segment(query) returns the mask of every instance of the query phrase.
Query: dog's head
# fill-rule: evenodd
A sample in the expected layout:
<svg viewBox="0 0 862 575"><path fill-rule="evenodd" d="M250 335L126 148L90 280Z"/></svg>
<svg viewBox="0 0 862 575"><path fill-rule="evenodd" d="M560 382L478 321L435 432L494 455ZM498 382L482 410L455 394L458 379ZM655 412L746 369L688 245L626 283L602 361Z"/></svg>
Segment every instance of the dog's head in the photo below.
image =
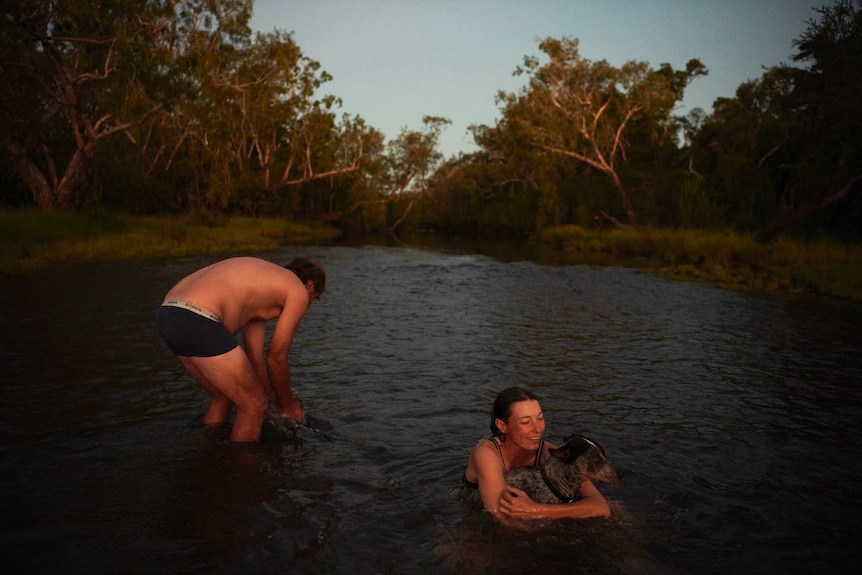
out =
<svg viewBox="0 0 862 575"><path fill-rule="evenodd" d="M548 450L551 455L560 460L567 466L578 472L582 479L614 484L618 483L619 479L618 473L608 460L601 446L597 443L581 435L575 435L567 438L562 446Z"/></svg>

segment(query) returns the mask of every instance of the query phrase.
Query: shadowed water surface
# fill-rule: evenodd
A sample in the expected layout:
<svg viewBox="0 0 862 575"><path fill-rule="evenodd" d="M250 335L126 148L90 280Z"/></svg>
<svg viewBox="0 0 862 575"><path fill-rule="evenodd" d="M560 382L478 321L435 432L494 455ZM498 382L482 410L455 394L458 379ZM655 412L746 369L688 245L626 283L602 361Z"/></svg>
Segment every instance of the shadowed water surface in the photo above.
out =
<svg viewBox="0 0 862 575"><path fill-rule="evenodd" d="M158 338L153 327L154 312L170 285L214 258L64 266L28 277L2 279L0 353L4 373L0 391L0 444L3 504L0 564L5 572L182 573L828 573L847 571L856 563L862 479L859 421L862 414L862 339L859 313L820 305L773 301L665 279L627 268L550 265L406 248L368 247L291 247L262 257L281 263L300 255L318 258L328 270L328 292L303 320L292 355L294 385L309 410L309 426L288 430L268 420L261 444L240 446L226 443L224 430L204 430L199 423L207 398ZM599 486L617 511L613 518L562 523L525 534L498 528L459 483L474 442L488 435L489 405L500 388L527 385L541 397L552 442L576 431L597 439L624 474L619 486Z"/></svg>

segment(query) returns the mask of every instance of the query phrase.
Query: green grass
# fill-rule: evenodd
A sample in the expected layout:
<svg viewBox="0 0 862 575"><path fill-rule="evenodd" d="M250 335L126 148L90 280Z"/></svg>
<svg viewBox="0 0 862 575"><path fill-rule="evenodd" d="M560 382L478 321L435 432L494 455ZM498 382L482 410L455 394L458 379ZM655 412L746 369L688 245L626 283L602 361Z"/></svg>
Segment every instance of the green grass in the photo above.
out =
<svg viewBox="0 0 862 575"><path fill-rule="evenodd" d="M574 225L545 229L536 237L537 241L555 246L564 251L584 254L585 259L594 262L596 253L630 264L656 267L664 274L673 278L708 282L721 287L754 292L798 296L816 296L862 302L862 249L855 245L843 245L833 241L803 242L784 237L770 244L757 243L751 235L732 232L715 232L696 230L650 229L626 228L608 230L587 230Z"/></svg>
<svg viewBox="0 0 862 575"><path fill-rule="evenodd" d="M64 212L44 213L33 210L0 211L0 275L11 275L59 261L115 260L148 257L168 257L220 253L248 253L272 250L287 242L325 240L337 237L340 233L331 227L292 222L284 220L240 217L220 217L199 213L181 217L148 217L124 216L109 212L90 214Z"/></svg>
<svg viewBox="0 0 862 575"><path fill-rule="evenodd" d="M653 267L665 275L679 279L707 282L725 288L778 295L806 295L862 302L862 247L825 240L807 243L783 237L771 244L759 244L749 235L732 232L637 228L592 230L573 225L544 229L534 240L564 253L569 261ZM266 252L287 243L333 239L340 234L335 228L270 218L226 217L199 212L179 217L149 217L127 216L107 211L91 213L67 212L44 213L34 210L0 210L0 275L12 275L60 261L112 260L151 257L172 257L207 254Z"/></svg>

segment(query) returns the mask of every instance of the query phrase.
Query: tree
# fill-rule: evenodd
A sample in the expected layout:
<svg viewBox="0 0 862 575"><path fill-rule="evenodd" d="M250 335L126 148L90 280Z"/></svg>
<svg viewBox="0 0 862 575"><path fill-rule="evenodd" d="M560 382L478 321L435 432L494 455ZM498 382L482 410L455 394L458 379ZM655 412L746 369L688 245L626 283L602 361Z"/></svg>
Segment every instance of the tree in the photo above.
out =
<svg viewBox="0 0 862 575"><path fill-rule="evenodd" d="M318 96L319 88L331 79L318 62L305 56L290 34L279 31L253 35L248 25L252 0L235 0L215 3L207 0L178 0L162 41L164 66L171 71L170 105L161 119L157 138L140 137L149 144L149 165L170 169L182 149L195 173L196 197L189 199L200 205L222 209L239 205L254 213L277 206L297 205L303 186L342 176L358 171L368 133L362 119L345 116L339 124L335 112L342 102L334 96Z"/></svg>
<svg viewBox="0 0 862 575"><path fill-rule="evenodd" d="M48 210L69 205L75 195L86 195L90 190L89 171L97 150L104 142L125 132L155 111L157 106L140 109L144 88L136 72L136 63L142 50L148 49L153 23L161 16L159 4L142 0L120 0L109 3L93 2L9 0L0 16L0 147L40 208Z"/></svg>
<svg viewBox="0 0 862 575"><path fill-rule="evenodd" d="M676 71L666 64L658 70L652 70L646 62L629 61L618 69L604 61L592 62L579 55L577 39L567 38L561 40L547 38L538 45L550 60L542 65L537 58L525 58L524 67L515 71L529 75L529 84L517 94L500 94L505 122L510 126L518 126L527 145L572 159L605 175L617 194L629 224L638 224L637 210L620 176L618 163L626 161L627 136L636 119L649 124L649 133L658 139L674 136L677 126L671 114L677 102L681 100L685 87L696 77L707 73L698 60L689 61L684 71Z"/></svg>
<svg viewBox="0 0 862 575"><path fill-rule="evenodd" d="M150 166L160 165L166 171L174 168L178 158L183 159L194 174L193 197L176 199L175 208L187 207L186 201L201 207L225 207L232 199L248 157L249 139L243 125L244 118L237 104L243 97L243 90L254 83L254 76L239 77L243 57L252 50L252 34L249 24L253 0L169 0L169 15L162 23L158 37L159 58L150 65L160 68L169 79L161 93L165 107L153 139L148 136L140 138Z"/></svg>
<svg viewBox="0 0 862 575"><path fill-rule="evenodd" d="M422 131L402 130L398 137L387 145L387 159L388 169L384 192L389 202L409 195L404 210L388 230L394 233L407 217L413 208L428 188L428 179L440 164L443 158L437 147L442 130L452 122L445 118L426 115L423 119L424 128Z"/></svg>
<svg viewBox="0 0 862 575"><path fill-rule="evenodd" d="M276 32L257 36L252 44L236 58L237 65L230 78L224 80L224 86L233 93L231 111L236 110L242 119L242 128L238 135L237 147L244 150L245 168L250 168L252 159L257 164L262 186L276 192L285 188L352 172L358 169L363 153L363 121L346 116L342 125L337 127L333 110L341 104L340 100L333 96L315 97L318 89L332 77L320 70L320 63L304 56L289 34Z"/></svg>
<svg viewBox="0 0 862 575"><path fill-rule="evenodd" d="M441 131L452 122L443 117L425 116L423 120L424 128L419 130L402 129L398 137L385 145L385 150L381 150L383 141L374 137L379 132L373 131L369 132L367 139L380 152L373 155L372 160L364 165L362 174L354 191L352 204L344 210L329 214L328 220L342 220L351 214L377 206L404 205L403 209L386 231L394 234L428 190L428 180L444 158L437 148Z"/></svg>
<svg viewBox="0 0 862 575"><path fill-rule="evenodd" d="M859 190L862 177L862 113L858 104L862 96L862 0L839 0L834 6L817 9L821 17L819 21L809 20L807 29L795 43L798 53L792 58L798 62L809 62L811 67L795 70L791 104L794 108L786 121L789 137L784 145L787 176L779 192L776 218L757 232L760 240L769 240L815 213L826 209Z"/></svg>
<svg viewBox="0 0 862 575"><path fill-rule="evenodd" d="M697 119L697 125L687 133L690 173L708 182L712 204L721 208L725 223L741 229L752 229L773 215L774 191L786 177L791 129L797 122L791 99L795 71L787 66L776 66L764 72L760 79L745 82L738 87L734 98L719 98L714 102L712 116Z"/></svg>

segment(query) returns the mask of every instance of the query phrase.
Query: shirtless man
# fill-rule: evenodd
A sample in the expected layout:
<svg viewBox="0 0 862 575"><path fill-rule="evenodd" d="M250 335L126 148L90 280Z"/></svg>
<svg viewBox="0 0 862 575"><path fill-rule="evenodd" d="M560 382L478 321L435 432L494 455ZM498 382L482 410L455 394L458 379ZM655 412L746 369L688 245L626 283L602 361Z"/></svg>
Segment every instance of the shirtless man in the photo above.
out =
<svg viewBox="0 0 862 575"><path fill-rule="evenodd" d="M305 415L305 408L292 392L288 357L297 327L312 302L320 297L325 289L325 272L317 262L300 257L284 267L253 257L235 257L216 263L195 272L180 281L168 292L157 314L156 324L162 337L191 375L212 396L203 418L204 425L217 425L227 421L232 405L236 405L236 414L230 436L230 441L247 442L259 440L263 421L268 404L293 421L301 421ZM264 357L265 321L277 319L266 357ZM238 345L234 335L242 331L245 350Z"/></svg>

